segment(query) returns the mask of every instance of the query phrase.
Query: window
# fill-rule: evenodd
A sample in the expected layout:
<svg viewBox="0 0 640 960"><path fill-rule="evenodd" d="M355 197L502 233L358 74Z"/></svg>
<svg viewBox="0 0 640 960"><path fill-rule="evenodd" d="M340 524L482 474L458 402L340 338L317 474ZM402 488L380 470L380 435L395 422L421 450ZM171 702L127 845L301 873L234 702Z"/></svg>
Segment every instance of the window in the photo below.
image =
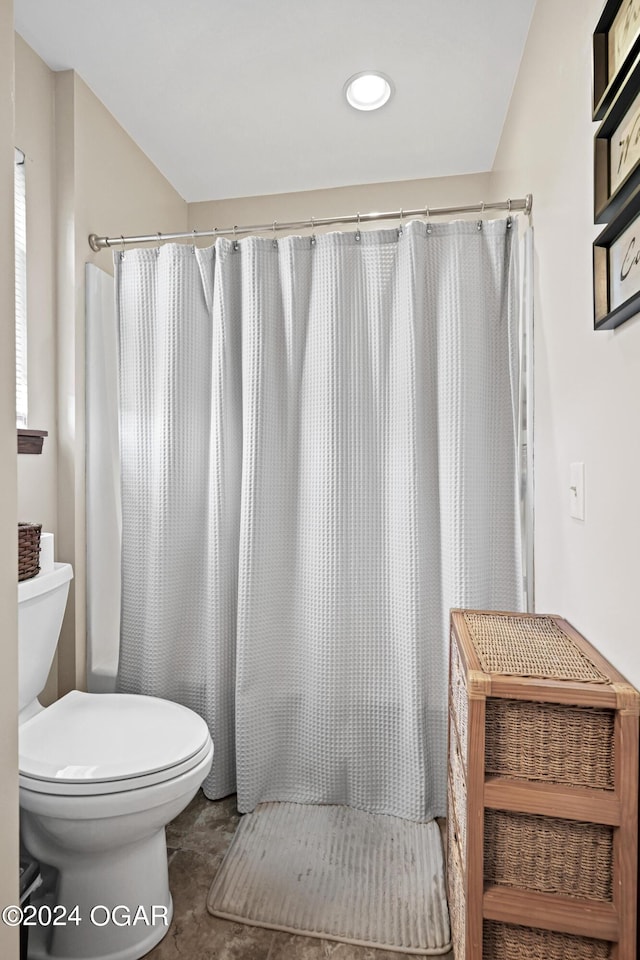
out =
<svg viewBox="0 0 640 960"><path fill-rule="evenodd" d="M27 301L26 278L26 194L25 157L21 150L15 149L14 197L15 221L15 302L16 324L16 409L17 427L27 427L28 402L27 393Z"/></svg>

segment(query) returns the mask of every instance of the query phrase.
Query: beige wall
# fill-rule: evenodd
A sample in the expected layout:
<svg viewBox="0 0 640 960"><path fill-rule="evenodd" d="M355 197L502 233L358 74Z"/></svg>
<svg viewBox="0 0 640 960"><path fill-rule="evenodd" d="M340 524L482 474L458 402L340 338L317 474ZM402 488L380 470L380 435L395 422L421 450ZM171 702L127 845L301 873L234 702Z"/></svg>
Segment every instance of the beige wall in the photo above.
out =
<svg viewBox="0 0 640 960"><path fill-rule="evenodd" d="M55 228L54 97L54 74L17 34L15 40L16 105L15 143L25 154L25 169L27 202L27 239L29 268L27 274L29 424L32 428L48 430L41 455L18 455L18 511L20 519L42 523L44 530L57 534L57 421L56 398ZM57 657L41 700L46 704L55 699L57 692Z"/></svg>
<svg viewBox="0 0 640 960"><path fill-rule="evenodd" d="M502 197L489 197L489 173L445 178L416 180L343 187L312 191L241 198L189 204L189 230L208 230L236 225L269 224L275 220L282 222L377 211L386 211L475 203ZM380 223L363 224L363 230L380 228ZM293 231L304 234L312 232L310 227ZM342 229L338 226L324 227L324 231Z"/></svg>
<svg viewBox="0 0 640 960"><path fill-rule="evenodd" d="M593 138L595 127L591 121L591 37L603 0L538 0L494 167L491 190L500 194L530 191L534 194L533 219L535 234L535 336L536 610L564 614L636 684L640 686L640 651L635 600L638 589L638 536L640 532L640 502L635 494L640 465L638 414L640 407L640 318L633 319L614 332L593 332L591 242L601 228L594 227L592 214ZM569 516L569 463L585 461L586 514L584 523Z"/></svg>
<svg viewBox="0 0 640 960"><path fill-rule="evenodd" d="M71 71L56 75L56 132L58 248L57 278L58 286L58 323L57 327L59 439L58 456L58 537L60 555L74 565L74 578L60 644L58 676L60 694L85 683L86 668L85 469L85 407L84 266L88 260L112 272L112 251L92 253L86 240L91 232L106 235L132 234L186 229L187 205L80 78Z"/></svg>
<svg viewBox="0 0 640 960"><path fill-rule="evenodd" d="M13 7L11 0L0 0L0 637L1 641L0 664L0 869L0 907L17 902L18 888L17 685L17 614L16 591L17 549L15 374L14 268L13 213L14 115L13 86L14 82ZM0 923L0 957L13 960L18 957L18 931Z"/></svg>
<svg viewBox="0 0 640 960"><path fill-rule="evenodd" d="M84 264L89 261L112 273L112 251L93 253L86 242L90 232L115 235L187 229L187 205L80 78L71 71L54 74L20 37L16 37L16 140L27 156L28 329L29 355L29 426L50 430L42 456L19 457L19 503L21 516L38 521L56 534L56 558L73 563L74 577L59 647L57 687L60 694L85 683L85 572L84 409ZM56 684L48 684L47 699L55 695Z"/></svg>
<svg viewBox="0 0 640 960"><path fill-rule="evenodd" d="M25 152L25 170L27 197L27 230L29 267L27 278L29 409L29 426L49 431L41 456L23 455L18 457L18 508L21 519L42 523L45 531L57 532L57 452L55 350L54 200L54 129L53 74L20 37L16 36L16 119L15 142Z"/></svg>

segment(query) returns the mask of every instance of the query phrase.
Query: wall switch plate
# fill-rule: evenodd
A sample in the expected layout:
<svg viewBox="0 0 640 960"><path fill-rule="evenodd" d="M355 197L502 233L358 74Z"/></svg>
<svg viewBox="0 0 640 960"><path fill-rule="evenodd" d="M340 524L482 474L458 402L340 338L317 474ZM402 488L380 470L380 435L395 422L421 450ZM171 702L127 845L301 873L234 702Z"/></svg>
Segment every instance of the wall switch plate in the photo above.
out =
<svg viewBox="0 0 640 960"><path fill-rule="evenodd" d="M585 517L585 497L584 493L585 479L585 468L583 462L570 463L570 485L569 490L570 498L569 502L570 508L570 514L573 518L584 521Z"/></svg>

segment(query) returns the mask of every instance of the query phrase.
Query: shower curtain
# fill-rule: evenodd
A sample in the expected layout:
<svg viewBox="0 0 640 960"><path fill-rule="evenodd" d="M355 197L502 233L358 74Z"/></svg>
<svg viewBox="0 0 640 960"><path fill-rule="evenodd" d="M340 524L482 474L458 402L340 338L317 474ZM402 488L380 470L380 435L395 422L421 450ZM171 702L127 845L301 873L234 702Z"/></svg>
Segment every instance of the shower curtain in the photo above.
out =
<svg viewBox="0 0 640 960"><path fill-rule="evenodd" d="M214 765L204 791L211 799L236 791L241 812L267 800L348 804L365 810L421 820L445 813L448 617L450 606L522 609L517 449L519 396L517 236L511 219L487 222L411 223L400 229L334 233L311 237L220 239L209 250L175 245L115 254L120 346L120 418L122 473L122 603L119 690L171 698L193 708L208 721L215 746Z"/></svg>

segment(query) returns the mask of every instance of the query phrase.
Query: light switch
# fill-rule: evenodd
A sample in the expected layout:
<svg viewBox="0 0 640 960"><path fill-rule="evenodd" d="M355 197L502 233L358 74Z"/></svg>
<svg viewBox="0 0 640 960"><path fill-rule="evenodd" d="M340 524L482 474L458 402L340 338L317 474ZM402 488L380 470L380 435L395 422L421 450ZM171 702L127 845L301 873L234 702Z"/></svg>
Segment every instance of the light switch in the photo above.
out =
<svg viewBox="0 0 640 960"><path fill-rule="evenodd" d="M570 515L574 518L580 520L585 520L585 496L584 492L585 478L585 468L583 462L570 463L570 485L569 489L570 499Z"/></svg>

